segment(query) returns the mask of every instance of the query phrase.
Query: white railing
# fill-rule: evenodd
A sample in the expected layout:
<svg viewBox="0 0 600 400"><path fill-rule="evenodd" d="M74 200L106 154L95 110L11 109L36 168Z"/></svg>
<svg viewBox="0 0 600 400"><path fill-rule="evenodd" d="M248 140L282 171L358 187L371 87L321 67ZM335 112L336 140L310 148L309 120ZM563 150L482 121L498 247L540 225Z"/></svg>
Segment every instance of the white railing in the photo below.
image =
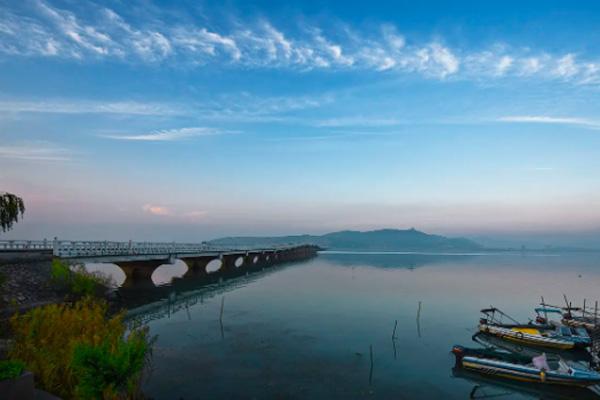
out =
<svg viewBox="0 0 600 400"><path fill-rule="evenodd" d="M130 241L126 242L104 241L59 241L54 241L53 252L55 256L64 258L71 257L92 257L111 256L160 255L165 255L183 253L197 253L210 251L212 248L205 243L196 244L168 242L136 242Z"/></svg>
<svg viewBox="0 0 600 400"><path fill-rule="evenodd" d="M53 250L53 242L45 239L43 240L0 240L0 251L23 250Z"/></svg>
<svg viewBox="0 0 600 400"><path fill-rule="evenodd" d="M0 240L0 251L27 250L53 250L53 255L62 258L85 257L120 256L153 255L168 255L190 253L242 251L269 251L289 249L296 247L292 245L276 245L267 249L248 246L240 247L234 249L221 246L217 246L206 243L147 242L138 242L130 241L126 242L106 241L81 241L59 240L55 238L51 241L47 240Z"/></svg>

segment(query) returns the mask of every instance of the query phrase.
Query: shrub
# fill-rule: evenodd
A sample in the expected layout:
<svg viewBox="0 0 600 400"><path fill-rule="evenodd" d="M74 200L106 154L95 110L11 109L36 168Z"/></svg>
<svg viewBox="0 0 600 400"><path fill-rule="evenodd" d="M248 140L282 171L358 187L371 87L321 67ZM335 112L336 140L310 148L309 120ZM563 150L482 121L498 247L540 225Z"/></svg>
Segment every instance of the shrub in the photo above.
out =
<svg viewBox="0 0 600 400"><path fill-rule="evenodd" d="M89 371L95 365L88 353L89 348L101 347L103 351L117 358L130 353L137 355L132 349L138 350L146 355L151 345L146 329L135 328L126 336L127 329L123 321L123 312L111 318L107 316L107 302L86 297L74 304L54 304L34 309L22 315L16 315L11 318L11 327L14 333L14 344L9 352L9 358L22 360L33 373L39 387L66 399L77 398L77 394L94 393L95 386L89 383ZM128 392L141 372L141 366L138 372L125 377L118 375L123 370L116 370L116 375L102 376L104 380L116 379L117 382L101 382L115 392L123 390L122 382L126 380ZM131 356L132 362L139 358ZM142 341L147 345L142 348Z"/></svg>
<svg viewBox="0 0 600 400"><path fill-rule="evenodd" d="M71 272L69 266L65 263L57 259L52 260L51 273L51 280L55 285L62 286L66 288L69 286Z"/></svg>
<svg viewBox="0 0 600 400"><path fill-rule="evenodd" d="M25 365L23 362L16 360L2 360L0 363L0 381L18 378L22 374L25 369Z"/></svg>
<svg viewBox="0 0 600 400"><path fill-rule="evenodd" d="M99 288L111 286L114 285L110 278L105 276L98 272L88 272L83 265L70 266L61 260L56 259L52 261L51 279L54 284L79 296L94 296Z"/></svg>
<svg viewBox="0 0 600 400"><path fill-rule="evenodd" d="M75 348L72 366L74 374L78 381L75 391L79 398L86 399L116 398L121 394L126 394L131 397L135 395L138 389L141 376L149 351L150 346L145 333L136 332L130 335L125 341L120 342L112 350L108 342L104 342L100 345L81 344Z"/></svg>

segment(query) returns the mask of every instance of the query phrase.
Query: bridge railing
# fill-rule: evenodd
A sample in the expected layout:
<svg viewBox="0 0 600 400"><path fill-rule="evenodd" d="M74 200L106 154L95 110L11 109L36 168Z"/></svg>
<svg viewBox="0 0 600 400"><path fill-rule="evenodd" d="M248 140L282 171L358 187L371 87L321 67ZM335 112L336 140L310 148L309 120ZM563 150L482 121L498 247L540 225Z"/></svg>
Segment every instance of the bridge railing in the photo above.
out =
<svg viewBox="0 0 600 400"><path fill-rule="evenodd" d="M4 251L35 250L53 250L53 242L48 240L0 240L0 251Z"/></svg>
<svg viewBox="0 0 600 400"><path fill-rule="evenodd" d="M147 255L157 255L181 253L193 253L210 251L211 247L204 243L197 244L168 242L135 242L131 241L127 242L103 241L55 241L53 248L54 255L61 258L76 257L122 256Z"/></svg>
<svg viewBox="0 0 600 400"><path fill-rule="evenodd" d="M73 258L115 256L158 255L164 255L190 253L242 251L274 251L294 248L298 245L275 245L268 248L262 248L254 246L244 246L233 248L206 243L148 242L138 242L130 241L126 242L110 241L83 241L59 240L55 238L54 240L0 240L0 251L37 250L52 250L54 256L62 258Z"/></svg>

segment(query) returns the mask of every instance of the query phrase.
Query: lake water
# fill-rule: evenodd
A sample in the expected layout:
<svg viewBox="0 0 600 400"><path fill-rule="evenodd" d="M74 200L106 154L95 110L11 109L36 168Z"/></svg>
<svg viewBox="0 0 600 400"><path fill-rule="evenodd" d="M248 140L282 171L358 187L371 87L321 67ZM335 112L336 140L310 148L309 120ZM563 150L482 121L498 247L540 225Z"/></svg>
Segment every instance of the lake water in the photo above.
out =
<svg viewBox="0 0 600 400"><path fill-rule="evenodd" d="M204 399L211 398L240 399L350 399L355 398L438 399L499 398L583 398L582 392L540 392L529 386L511 386L473 380L453 374L454 359L449 352L453 344L472 346L471 337L476 331L480 309L493 305L526 322L543 295L547 303L563 305L563 292L575 305L600 299L600 256L595 254L545 255L434 255L323 253L309 261L285 265L211 285L192 287L178 293L168 286L161 288L162 301L148 298L148 304L132 311L150 326L152 334L158 335L153 357L153 373L144 388L146 395L156 399ZM390 339L397 319L396 341ZM371 370L370 348L374 356ZM419 302L422 310L417 321ZM222 325L219 319L223 304Z"/></svg>

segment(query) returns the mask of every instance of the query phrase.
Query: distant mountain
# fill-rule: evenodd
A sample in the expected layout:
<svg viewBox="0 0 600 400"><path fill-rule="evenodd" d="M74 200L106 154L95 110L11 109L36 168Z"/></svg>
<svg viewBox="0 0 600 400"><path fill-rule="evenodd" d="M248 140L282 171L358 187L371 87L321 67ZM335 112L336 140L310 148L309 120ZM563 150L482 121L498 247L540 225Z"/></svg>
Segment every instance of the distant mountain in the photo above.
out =
<svg viewBox="0 0 600 400"><path fill-rule="evenodd" d="M363 232L359 231L343 231L330 233L318 236L312 235L303 235L272 237L230 237L212 240L208 243L216 245L233 247L238 246L267 247L271 245L305 244L314 244L329 250L383 251L412 251L445 252L473 251L482 250L483 246L471 240L464 238L450 238L438 235L432 235L413 229L404 230L392 229L383 229Z"/></svg>

